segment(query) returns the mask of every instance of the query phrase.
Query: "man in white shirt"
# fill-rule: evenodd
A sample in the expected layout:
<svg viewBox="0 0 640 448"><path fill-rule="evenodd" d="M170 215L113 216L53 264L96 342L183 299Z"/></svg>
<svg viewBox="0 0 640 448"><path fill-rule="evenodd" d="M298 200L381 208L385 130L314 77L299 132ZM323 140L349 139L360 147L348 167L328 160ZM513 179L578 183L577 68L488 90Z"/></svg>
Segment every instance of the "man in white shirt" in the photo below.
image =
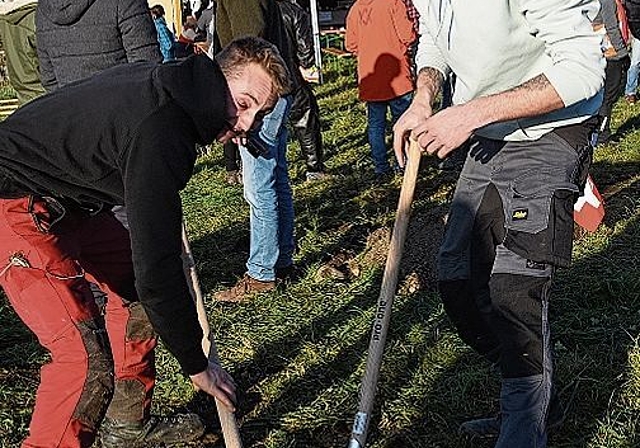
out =
<svg viewBox="0 0 640 448"><path fill-rule="evenodd" d="M444 158L470 138L471 148L455 192L439 257L439 288L446 311L464 341L500 368L502 379L499 417L465 422L460 430L477 437L497 437L496 448L541 448L547 445L547 425L553 422L549 410L554 407L548 305L550 287L555 269L570 264L573 232L572 207L585 180L591 157L591 136L602 97L605 64L591 22L598 10L597 0L490 0L478 4L453 0L413 0L420 15L420 37L416 60L418 79L414 102L394 127L394 150L401 161L408 137L416 139L423 152ZM431 107L443 81L451 71L457 76L453 105L434 114Z"/></svg>

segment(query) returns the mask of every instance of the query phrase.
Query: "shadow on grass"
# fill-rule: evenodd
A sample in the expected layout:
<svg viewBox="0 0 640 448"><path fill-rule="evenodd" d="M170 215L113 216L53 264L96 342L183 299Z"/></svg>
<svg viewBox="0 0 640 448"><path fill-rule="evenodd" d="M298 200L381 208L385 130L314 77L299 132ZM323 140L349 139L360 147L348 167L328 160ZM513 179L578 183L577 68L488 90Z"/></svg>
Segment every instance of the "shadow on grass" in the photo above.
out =
<svg viewBox="0 0 640 448"><path fill-rule="evenodd" d="M617 222L627 216L631 208L638 207L634 204L640 196L640 183L638 179L640 175L640 162L626 162L618 163L598 162L593 165L591 171L594 179L605 201L605 214L604 223L608 226L613 228Z"/></svg>
<svg viewBox="0 0 640 448"><path fill-rule="evenodd" d="M637 177L640 173L640 162L619 162L613 163L600 161L592 164L590 171L600 190L603 193L621 183L623 183Z"/></svg>
<svg viewBox="0 0 640 448"><path fill-rule="evenodd" d="M575 262L573 268L561 272L552 301L552 326L558 358L557 373L559 389L564 390L563 397L566 401L577 383L576 393L563 429L551 435L552 446L575 447L602 440L604 431L612 418L624 425L633 427L636 409L626 410L619 399L628 367L627 354L638 331L637 317L640 312L640 283L637 278L640 230L637 218L630 222L621 234L611 239L602 250L591 253ZM429 359L421 348L412 353L386 355L385 363L394 365L392 371L385 372L381 379L379 396L370 437L375 447L393 448L427 446L452 447L473 446L453 435L457 427L466 418L489 414L497 410L498 380L492 376L483 362L473 354L462 355L455 363L438 371L424 394L412 397L413 405L422 409L420 416L401 422L385 421L386 406L395 404L396 394L419 375L420 364ZM313 446L319 448L347 445L353 410L344 408L358 403L353 393L350 400L337 402L338 410L318 423L307 422L292 428L283 419L300 409L312 406L326 390L342 385L356 374L368 341L368 332L362 331L356 340L344 346L332 357L339 365L324 361L307 370L280 390L276 399L245 420L243 429L250 444L261 446L267 436L277 429L286 433L289 447ZM333 329L347 324L350 318L349 310L371 307L378 291L371 285L354 299L325 315L320 315L285 338L260 347L258 355L246 363L237 365L235 370L248 372L241 385L250 387L287 369L291 359L298 355L305 341L323 339ZM401 303L394 311L392 322L406 322L404 330L390 334L388 346L407 337L407 327L423 322L434 308L418 296ZM637 198L637 182L632 182L609 198L609 213L622 219L630 217L626 198ZM424 230L419 221L421 213L432 213L441 220L442 210L430 204L414 212L416 231ZM244 415L260 408L260 397L254 395L242 409ZM628 433L626 445L611 444L606 446L638 446L637 434ZM632 172L623 167L617 179L632 179ZM418 308L425 307L427 313L415 312L416 302ZM444 326L439 320L433 327ZM488 397L486 387L492 391Z"/></svg>
<svg viewBox="0 0 640 448"><path fill-rule="evenodd" d="M610 141L614 142L618 142L623 139L626 135L635 131L640 127L640 114L632 116L618 127L615 133L611 134Z"/></svg>
<svg viewBox="0 0 640 448"><path fill-rule="evenodd" d="M283 427L283 419L291 412L311 405L326 390L336 387L354 375L361 365L369 340L368 324L327 360L323 360L286 384L278 392L278 397L267 405L261 406L261 397L257 395L246 396L240 406L239 415L253 414L243 422L243 436L248 446L258 445L273 431ZM352 300L329 313L319 315L307 324L297 329L295 333L285 338L281 338L259 348L257 357L235 366L234 370L242 372L239 389L247 389L289 368L295 357L299 355L303 345L311 339L329 344L341 342L328 335L330 331L349 324L355 310L365 310L374 308L379 290L376 282ZM388 345L404 338L411 327L426 321L433 308L420 296L409 296L399 299L391 321L401 325L401 329L393 325L389 334ZM348 437L349 427L345 414L329 434L315 422L309 422L313 428L287 432L295 436L296 446L312 446L316 448L332 448L336 440ZM415 368L421 360L418 353L399 352L385 355L384 389L388 391L401 387L406 379L404 375ZM202 396L186 407L198 406L205 416L215 414L212 401L203 409ZM432 323L431 334L438 335L442 322L438 318ZM355 406L358 398L352 395L350 402ZM351 410L333 409L341 414ZM210 425L216 426L215 421L209 421ZM317 430L318 434L312 435Z"/></svg>
<svg viewBox="0 0 640 448"><path fill-rule="evenodd" d="M377 281L362 292L358 292L356 298L331 311L320 314L288 336L262 346L257 350L258 354L249 361L235 366L233 370L241 372L240 388L247 389L258 384L265 379L286 369L292 359L298 355L306 341L323 339L331 331L348 324L354 310L366 309L372 307L379 293L379 278L382 273L378 272ZM358 336L358 340L341 348L339 353L332 357L339 361L340 368L323 363L305 371L304 376L289 384L279 394L279 398L245 422L244 427L252 443L257 442L278 426L277 419L298 408L311 404L318 394L351 376L360 362L368 342L369 326ZM421 278L419 285L424 290L433 289L432 275L437 245L443 231L444 206L435 206L428 201L416 206L408 232L411 243L407 244L401 269L403 278L414 274ZM346 215L357 213L373 213L381 207L395 209L398 192L394 190L378 203L361 206L352 204L345 210L346 204L332 194L343 194L346 189L339 184L330 186L331 192L324 191L310 200L312 209L321 216L334 216L333 210L320 210L326 204L325 195L335 198ZM425 305L419 295L405 300L394 312L393 321L401 321L405 329L424 321L429 313L424 311ZM349 247L359 252L366 251L364 242L371 229L364 226L354 226L335 243L322 249L333 250ZM402 385L404 372L413 370L420 359L418 353L394 358L391 362L398 378L394 380L394 375L385 375L386 390L391 390ZM202 410L204 415L212 415L213 402L207 406L202 397L197 397L188 407ZM260 405L259 398L248 396L240 409L241 414L246 415ZM429 196L433 188L439 188L438 182L424 180L430 186L420 185L418 196ZM398 332L391 330L390 343L406 335L406 331ZM425 240L417 237L427 224L430 228L429 237ZM348 436L349 423L343 421L341 432L344 438ZM334 446L332 441L319 445L315 441L312 445L301 444L296 446ZM436 334L442 323L437 321L432 331ZM300 436L305 440L312 438L309 434ZM328 228L342 220L335 223L326 223ZM205 239L216 237L208 234ZM313 200L319 201L316 208ZM207 245L206 241L202 241L203 246ZM353 403L358 402L354 396Z"/></svg>

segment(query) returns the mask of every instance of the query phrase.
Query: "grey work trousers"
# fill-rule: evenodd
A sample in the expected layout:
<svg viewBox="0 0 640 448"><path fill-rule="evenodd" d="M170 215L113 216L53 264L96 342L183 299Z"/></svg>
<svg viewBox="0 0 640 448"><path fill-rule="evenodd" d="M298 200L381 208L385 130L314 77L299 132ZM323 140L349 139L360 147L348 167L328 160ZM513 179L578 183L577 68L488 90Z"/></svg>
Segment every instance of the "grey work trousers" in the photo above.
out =
<svg viewBox="0 0 640 448"><path fill-rule="evenodd" d="M573 206L591 160L590 126L582 124L558 129L535 141L511 142L474 138L455 192L438 261L439 286L446 311L464 341L499 367L502 375L501 406L502 425L496 448L540 448L546 446L546 422L552 384L552 359L548 318L549 293L555 267L570 265L573 231Z"/></svg>

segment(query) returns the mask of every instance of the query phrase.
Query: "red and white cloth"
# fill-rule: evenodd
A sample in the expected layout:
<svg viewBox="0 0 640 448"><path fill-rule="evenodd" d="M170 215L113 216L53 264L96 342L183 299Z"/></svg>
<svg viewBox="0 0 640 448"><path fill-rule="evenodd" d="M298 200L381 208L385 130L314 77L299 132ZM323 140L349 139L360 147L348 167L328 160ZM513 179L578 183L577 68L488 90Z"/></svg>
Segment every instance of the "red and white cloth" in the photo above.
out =
<svg viewBox="0 0 640 448"><path fill-rule="evenodd" d="M603 220L605 213L604 206L604 202L602 197L590 175L587 179L583 193L578 199L574 205L574 219L576 223L590 232L594 232Z"/></svg>

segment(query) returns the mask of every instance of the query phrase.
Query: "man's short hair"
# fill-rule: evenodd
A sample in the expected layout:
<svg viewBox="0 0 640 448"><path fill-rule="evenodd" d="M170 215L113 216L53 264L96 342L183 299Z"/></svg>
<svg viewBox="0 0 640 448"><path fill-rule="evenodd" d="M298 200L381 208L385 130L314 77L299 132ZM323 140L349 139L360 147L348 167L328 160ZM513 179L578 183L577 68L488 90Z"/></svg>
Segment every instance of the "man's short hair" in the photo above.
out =
<svg viewBox="0 0 640 448"><path fill-rule="evenodd" d="M232 77L238 75L246 65L253 63L257 64L263 68L273 82L274 90L272 94L278 97L288 94L291 90L291 80L289 72L285 63L276 47L262 38L251 36L236 38L228 44L225 48L216 55L216 59L226 77Z"/></svg>

